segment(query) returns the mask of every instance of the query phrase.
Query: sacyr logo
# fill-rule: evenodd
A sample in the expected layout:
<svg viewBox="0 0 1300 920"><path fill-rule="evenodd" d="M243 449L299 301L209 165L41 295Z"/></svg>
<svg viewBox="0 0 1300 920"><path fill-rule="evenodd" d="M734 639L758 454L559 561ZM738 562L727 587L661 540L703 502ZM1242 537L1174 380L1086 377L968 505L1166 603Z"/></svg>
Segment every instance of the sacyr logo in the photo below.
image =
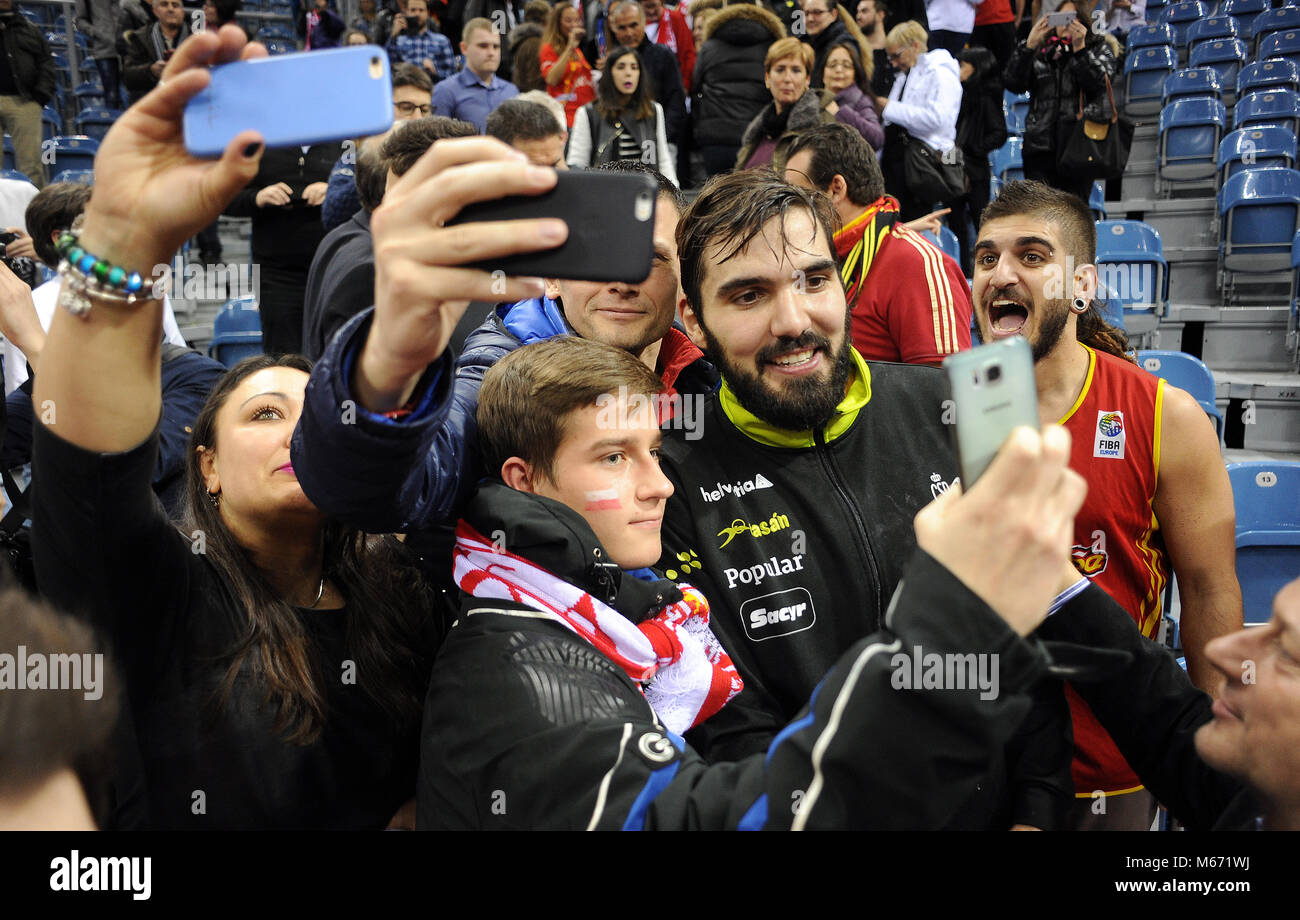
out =
<svg viewBox="0 0 1300 920"><path fill-rule="evenodd" d="M752 524L748 523L743 519L737 518L728 526L724 527L717 535L721 537L725 535L726 539L721 543L719 548L725 548L736 536L748 531L755 538L768 535L790 527L788 517L779 513L775 513L767 520Z"/></svg>

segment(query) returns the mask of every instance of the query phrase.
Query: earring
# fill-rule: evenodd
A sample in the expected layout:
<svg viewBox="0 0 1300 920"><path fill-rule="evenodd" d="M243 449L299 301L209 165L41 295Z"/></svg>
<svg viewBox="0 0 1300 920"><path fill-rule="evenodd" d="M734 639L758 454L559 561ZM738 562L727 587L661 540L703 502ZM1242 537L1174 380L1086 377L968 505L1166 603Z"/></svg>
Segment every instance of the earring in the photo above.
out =
<svg viewBox="0 0 1300 920"><path fill-rule="evenodd" d="M221 497L220 492L213 492L209 491L207 494L209 500L214 507L219 507Z"/></svg>
<svg viewBox="0 0 1300 920"><path fill-rule="evenodd" d="M1088 307L1087 301L1080 297L1075 297L1071 306L1071 311L1078 315L1081 315L1087 311Z"/></svg>

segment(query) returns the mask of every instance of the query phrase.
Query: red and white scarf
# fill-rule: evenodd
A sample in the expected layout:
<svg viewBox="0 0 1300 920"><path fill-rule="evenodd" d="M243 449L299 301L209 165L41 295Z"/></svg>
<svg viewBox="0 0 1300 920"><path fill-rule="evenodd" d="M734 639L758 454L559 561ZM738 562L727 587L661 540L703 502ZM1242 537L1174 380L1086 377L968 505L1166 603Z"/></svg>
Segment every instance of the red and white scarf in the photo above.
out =
<svg viewBox="0 0 1300 920"><path fill-rule="evenodd" d="M656 39L656 44L665 45L676 55L678 50L677 38L670 19L669 9L665 6L662 11L659 23L659 27Z"/></svg>
<svg viewBox="0 0 1300 920"><path fill-rule="evenodd" d="M742 679L709 626L709 607L704 597L690 585L679 585L684 600L665 607L662 611L637 625L587 592L523 558L495 546L463 520L457 526L457 540L453 555L453 575L460 588L475 598L509 600L550 615L593 645L622 668L628 677L639 684L648 702L668 729L679 734L713 715L743 688Z"/></svg>

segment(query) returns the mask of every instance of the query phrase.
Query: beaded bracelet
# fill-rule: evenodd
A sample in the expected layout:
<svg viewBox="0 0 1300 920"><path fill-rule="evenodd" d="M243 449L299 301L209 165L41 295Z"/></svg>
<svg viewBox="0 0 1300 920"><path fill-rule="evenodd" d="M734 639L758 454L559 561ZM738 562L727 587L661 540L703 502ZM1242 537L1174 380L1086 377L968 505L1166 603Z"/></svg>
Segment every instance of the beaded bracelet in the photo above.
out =
<svg viewBox="0 0 1300 920"><path fill-rule="evenodd" d="M146 290L144 280L140 273L128 271L90 254L78 245L78 234L68 230L59 237L56 247L61 259L57 270L66 282L58 303L76 316L85 316L92 307L89 297L129 305L157 299L151 290Z"/></svg>

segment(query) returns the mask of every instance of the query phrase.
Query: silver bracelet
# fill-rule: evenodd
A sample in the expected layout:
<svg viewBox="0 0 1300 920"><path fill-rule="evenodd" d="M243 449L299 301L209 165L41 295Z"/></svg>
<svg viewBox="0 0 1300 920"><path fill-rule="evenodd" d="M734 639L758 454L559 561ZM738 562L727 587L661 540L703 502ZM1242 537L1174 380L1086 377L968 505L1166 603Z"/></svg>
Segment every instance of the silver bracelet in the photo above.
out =
<svg viewBox="0 0 1300 920"><path fill-rule="evenodd" d="M94 277L83 272L68 260L64 259L59 262L57 271L63 282L58 301L59 305L77 317L84 318L92 308L91 298L114 304L134 306L150 301L157 301L163 298L154 296L152 284L146 285L138 292L127 294L120 289L99 283Z"/></svg>

